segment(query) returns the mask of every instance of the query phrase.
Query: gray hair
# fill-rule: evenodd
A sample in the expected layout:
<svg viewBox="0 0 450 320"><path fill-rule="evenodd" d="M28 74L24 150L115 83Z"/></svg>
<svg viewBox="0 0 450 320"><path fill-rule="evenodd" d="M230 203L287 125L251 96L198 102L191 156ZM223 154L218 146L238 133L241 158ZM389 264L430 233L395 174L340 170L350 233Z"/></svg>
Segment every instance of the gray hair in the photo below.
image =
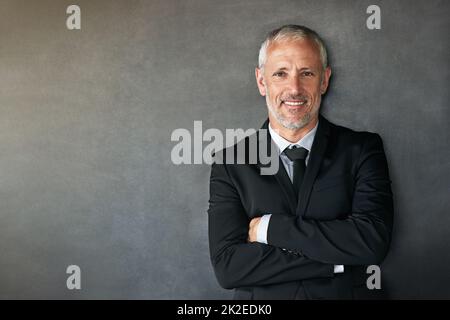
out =
<svg viewBox="0 0 450 320"><path fill-rule="evenodd" d="M274 42L287 39L292 40L296 40L311 39L317 44L319 48L322 65L324 70L328 65L328 57L326 48L324 42L320 37L315 31L304 26L298 25L285 25L272 31L268 34L259 51L258 66L262 70L267 58L267 50L270 45Z"/></svg>

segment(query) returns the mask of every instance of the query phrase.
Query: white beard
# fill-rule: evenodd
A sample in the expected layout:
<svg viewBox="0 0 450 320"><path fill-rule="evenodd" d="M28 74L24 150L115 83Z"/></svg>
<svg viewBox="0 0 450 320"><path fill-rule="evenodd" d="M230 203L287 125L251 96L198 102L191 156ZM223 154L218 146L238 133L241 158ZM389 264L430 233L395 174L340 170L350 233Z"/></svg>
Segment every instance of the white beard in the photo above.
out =
<svg viewBox="0 0 450 320"><path fill-rule="evenodd" d="M273 108L270 102L270 98L268 92L268 90L266 90L266 102L268 109L268 110L273 117L284 127L291 130L295 130L300 129L308 125L313 117L313 114L310 112L306 112L299 120L295 121L290 121L279 112ZM318 108L317 111L318 113Z"/></svg>

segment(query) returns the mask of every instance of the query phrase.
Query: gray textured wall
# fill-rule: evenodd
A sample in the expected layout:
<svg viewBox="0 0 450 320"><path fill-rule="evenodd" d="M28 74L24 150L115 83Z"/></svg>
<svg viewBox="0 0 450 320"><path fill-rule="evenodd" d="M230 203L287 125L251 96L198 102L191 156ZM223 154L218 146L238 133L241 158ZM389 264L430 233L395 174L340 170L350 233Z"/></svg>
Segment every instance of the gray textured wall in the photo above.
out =
<svg viewBox="0 0 450 320"><path fill-rule="evenodd" d="M449 48L448 38L450 9L449 1L192 1L41 1L0 0L0 298L102 298L189 299L230 298L232 293L218 287L210 264L207 240L207 214L209 167L205 165L175 166L170 162L171 132L178 127L193 130L193 120L203 120L203 128L258 128L266 116L265 102L258 94L253 75L259 43L267 31L284 23L306 24L322 34L330 47L333 72L332 84L322 112L333 122L356 129L375 131L383 137L391 171L396 209L394 237L390 254L382 267L384 284L394 298L450 298L449 183L450 174ZM66 7L73 3L80 5L82 12L82 31L70 31L65 28ZM366 7L377 3L382 9L382 30L371 31L365 27ZM82 268L82 290L66 290L66 266L76 264Z"/></svg>

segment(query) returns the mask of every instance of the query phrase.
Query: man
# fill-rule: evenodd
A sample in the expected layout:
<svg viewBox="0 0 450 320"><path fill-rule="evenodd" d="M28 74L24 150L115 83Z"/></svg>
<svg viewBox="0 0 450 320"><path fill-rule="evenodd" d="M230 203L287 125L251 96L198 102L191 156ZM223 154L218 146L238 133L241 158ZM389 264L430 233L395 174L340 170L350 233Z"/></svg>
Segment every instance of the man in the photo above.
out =
<svg viewBox="0 0 450 320"><path fill-rule="evenodd" d="M213 163L210 180L209 239L211 259L219 284L226 289L235 288L235 299L344 299L381 297L380 290L369 290L366 285L368 265L379 265L387 253L391 238L393 205L388 168L381 139L376 133L357 132L331 123L319 114L322 95L326 92L331 74L327 61L327 53L323 42L316 32L303 26L289 25L272 31L262 45L259 54L259 65L256 69L256 79L260 94L265 97L268 110L268 118L261 130L268 129L271 148L278 152L280 163L277 173L273 175L260 175L261 163L229 164ZM249 138L240 142L249 150Z"/></svg>

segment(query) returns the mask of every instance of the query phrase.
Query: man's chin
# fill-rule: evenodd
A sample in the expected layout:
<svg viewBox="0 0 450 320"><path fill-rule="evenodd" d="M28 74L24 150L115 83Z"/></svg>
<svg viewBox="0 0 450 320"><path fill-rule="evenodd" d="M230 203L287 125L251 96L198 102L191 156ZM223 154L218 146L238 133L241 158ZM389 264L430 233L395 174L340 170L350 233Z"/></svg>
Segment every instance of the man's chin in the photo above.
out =
<svg viewBox="0 0 450 320"><path fill-rule="evenodd" d="M298 118L294 119L287 119L285 118L280 121L280 122L283 126L284 127L288 129L293 130L301 129L306 126L310 123L311 118L308 114L299 119Z"/></svg>
<svg viewBox="0 0 450 320"><path fill-rule="evenodd" d="M270 108L270 105L269 108L269 113L271 113L280 125L285 128L291 130L296 130L304 128L306 126L311 122L312 116L309 112L305 110L307 112L300 114L296 114L294 115L291 113L287 115L282 112L280 112L281 110L276 111Z"/></svg>
<svg viewBox="0 0 450 320"><path fill-rule="evenodd" d="M282 121L281 123L283 127L287 128L285 129L296 130L301 129L306 126L309 122L310 121Z"/></svg>

